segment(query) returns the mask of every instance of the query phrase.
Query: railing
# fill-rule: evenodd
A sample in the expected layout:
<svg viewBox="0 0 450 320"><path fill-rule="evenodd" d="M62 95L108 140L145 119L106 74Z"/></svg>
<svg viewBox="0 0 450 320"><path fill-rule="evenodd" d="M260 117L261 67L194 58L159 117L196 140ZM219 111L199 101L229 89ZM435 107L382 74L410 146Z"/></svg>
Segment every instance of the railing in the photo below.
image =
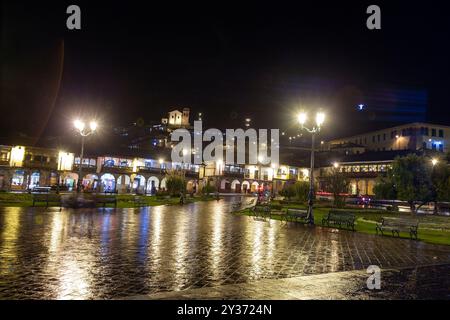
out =
<svg viewBox="0 0 450 320"><path fill-rule="evenodd" d="M0 166L9 166L9 161L7 160L0 160Z"/></svg>
<svg viewBox="0 0 450 320"><path fill-rule="evenodd" d="M137 168L139 172L154 173L156 174L163 173L163 174L167 171L163 168L159 168L143 166L140 166Z"/></svg>
<svg viewBox="0 0 450 320"><path fill-rule="evenodd" d="M240 177L240 178L244 177L244 172L234 171L223 171L223 175L229 177Z"/></svg>
<svg viewBox="0 0 450 320"><path fill-rule="evenodd" d="M125 173L129 173L133 172L133 167L125 166L108 166L102 165L101 170L103 172L109 172L120 173L124 172Z"/></svg>
<svg viewBox="0 0 450 320"><path fill-rule="evenodd" d="M55 162L48 162L32 161L26 160L25 162L24 160L22 167L34 168L38 168L49 169L57 170L58 164Z"/></svg>

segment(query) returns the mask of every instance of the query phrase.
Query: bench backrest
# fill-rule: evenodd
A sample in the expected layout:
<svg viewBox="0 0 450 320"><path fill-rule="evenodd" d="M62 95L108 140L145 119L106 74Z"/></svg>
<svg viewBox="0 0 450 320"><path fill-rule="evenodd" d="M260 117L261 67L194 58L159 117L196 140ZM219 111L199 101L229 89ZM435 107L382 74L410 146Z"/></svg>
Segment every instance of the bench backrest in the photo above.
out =
<svg viewBox="0 0 450 320"><path fill-rule="evenodd" d="M331 210L330 210L328 214L328 218L337 219L344 219L355 220L356 216L356 215L350 212L345 211Z"/></svg>
<svg viewBox="0 0 450 320"><path fill-rule="evenodd" d="M385 226L393 226L410 227L412 226L417 227L419 223L417 219L400 218L384 217L382 219L382 225Z"/></svg>
<svg viewBox="0 0 450 320"><path fill-rule="evenodd" d="M259 212L268 212L270 211L270 207L269 206L261 205L257 205L253 207L253 210Z"/></svg>
<svg viewBox="0 0 450 320"><path fill-rule="evenodd" d="M307 214L307 210L303 209L292 208L288 208L286 213L288 214L295 215L305 215Z"/></svg>
<svg viewBox="0 0 450 320"><path fill-rule="evenodd" d="M97 198L96 201L101 202L116 202L116 197L100 197L102 198Z"/></svg>

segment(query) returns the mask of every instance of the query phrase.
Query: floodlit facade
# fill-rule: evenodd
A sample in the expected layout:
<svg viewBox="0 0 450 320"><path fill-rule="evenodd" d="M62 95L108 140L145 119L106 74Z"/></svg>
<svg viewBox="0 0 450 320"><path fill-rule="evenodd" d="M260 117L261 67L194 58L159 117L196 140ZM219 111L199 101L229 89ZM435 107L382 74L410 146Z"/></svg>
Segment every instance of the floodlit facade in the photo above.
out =
<svg viewBox="0 0 450 320"><path fill-rule="evenodd" d="M330 149L349 144L354 144L363 147L368 151L414 150L421 150L425 149L434 150L442 152L448 152L450 141L450 127L446 126L426 123L412 123L366 133L329 141L328 144Z"/></svg>

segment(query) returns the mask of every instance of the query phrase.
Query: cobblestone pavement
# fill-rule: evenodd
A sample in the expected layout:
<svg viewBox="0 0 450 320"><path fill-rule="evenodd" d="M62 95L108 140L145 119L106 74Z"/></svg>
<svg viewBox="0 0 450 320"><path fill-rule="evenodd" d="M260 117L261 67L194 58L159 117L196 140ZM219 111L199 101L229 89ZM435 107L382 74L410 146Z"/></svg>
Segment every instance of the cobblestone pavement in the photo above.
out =
<svg viewBox="0 0 450 320"><path fill-rule="evenodd" d="M299 299L305 300L318 299L323 300L356 299L360 300L389 299L401 300L414 299L429 299L450 300L450 264L439 265L400 269L389 269L381 271L381 288L377 290L368 290L367 285L368 274L364 270L347 271L280 279L270 279L256 280L251 282L178 291L156 293L152 295L128 297L126 299L147 300L163 300L168 299L173 300L177 299L192 300L200 299L229 300L235 299L252 300L295 300Z"/></svg>
<svg viewBox="0 0 450 320"><path fill-rule="evenodd" d="M165 206L130 209L98 209L64 210L37 208L0 208L0 299L104 299L232 284L249 283L264 279L278 279L364 269L369 265L374 264L386 269L445 263L450 263L450 247L426 244L421 242L355 233L323 228L281 223L277 221L263 222L249 217L230 214L230 201L201 202L183 206Z"/></svg>

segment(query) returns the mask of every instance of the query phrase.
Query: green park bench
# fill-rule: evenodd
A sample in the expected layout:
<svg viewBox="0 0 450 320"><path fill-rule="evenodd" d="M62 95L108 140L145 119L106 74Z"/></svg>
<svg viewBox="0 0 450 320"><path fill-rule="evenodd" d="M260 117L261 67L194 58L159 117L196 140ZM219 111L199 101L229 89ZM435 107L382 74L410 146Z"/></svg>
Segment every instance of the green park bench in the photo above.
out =
<svg viewBox="0 0 450 320"><path fill-rule="evenodd" d="M270 206L266 205L255 205L255 206L251 208L251 211L255 217L256 217L264 218L269 217L270 220L271 214L271 210Z"/></svg>
<svg viewBox="0 0 450 320"><path fill-rule="evenodd" d="M98 204L104 208L109 204L113 204L116 209L117 205L117 198L114 196L107 196L103 197L97 197L95 200L96 204Z"/></svg>
<svg viewBox="0 0 450 320"><path fill-rule="evenodd" d="M335 226L341 228L342 226L346 226L347 228L351 228L354 232L355 230L355 224L356 218L355 214L348 212L344 211L330 210L327 215L327 216L322 219L322 225L325 226L325 225L329 227L331 226Z"/></svg>
<svg viewBox="0 0 450 320"><path fill-rule="evenodd" d="M60 208L61 206L61 200L59 196L60 195L48 193L35 193L37 194L32 194L32 200L33 198L32 206L35 207L40 203L45 204L46 209L48 207L50 203L56 203Z"/></svg>
<svg viewBox="0 0 450 320"><path fill-rule="evenodd" d="M294 222L307 223L307 210L303 209L292 208L288 208L286 212L282 217L286 222Z"/></svg>
<svg viewBox="0 0 450 320"><path fill-rule="evenodd" d="M394 237L396 233L399 238L400 232L404 232L409 233L411 239L418 239L418 229L419 223L417 219L399 218L383 217L380 224L379 222L376 226L376 233L379 234L384 235L384 232L391 232Z"/></svg>

